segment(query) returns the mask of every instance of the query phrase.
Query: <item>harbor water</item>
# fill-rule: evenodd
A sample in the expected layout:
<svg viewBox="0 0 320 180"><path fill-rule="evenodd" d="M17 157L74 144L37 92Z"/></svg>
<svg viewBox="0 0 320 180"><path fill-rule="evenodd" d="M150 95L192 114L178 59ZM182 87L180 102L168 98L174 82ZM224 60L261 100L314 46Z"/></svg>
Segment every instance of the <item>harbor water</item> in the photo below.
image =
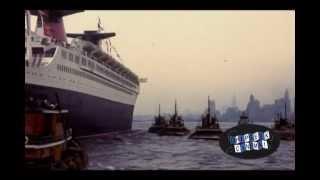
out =
<svg viewBox="0 0 320 180"><path fill-rule="evenodd" d="M81 139L80 142L88 153L89 161L88 169L91 170L294 170L295 166L295 141L281 141L279 147L276 152L266 157L258 159L239 159L226 154L221 150L218 141L199 140L189 139L187 135L182 137L176 136L159 136L156 134L148 133L148 129L153 121L142 121L135 120L131 131L115 133L111 135ZM221 128L225 130L236 125L236 123L226 122L220 122ZM192 130L200 123L197 122L185 122L185 125ZM270 128L271 123L259 123Z"/></svg>

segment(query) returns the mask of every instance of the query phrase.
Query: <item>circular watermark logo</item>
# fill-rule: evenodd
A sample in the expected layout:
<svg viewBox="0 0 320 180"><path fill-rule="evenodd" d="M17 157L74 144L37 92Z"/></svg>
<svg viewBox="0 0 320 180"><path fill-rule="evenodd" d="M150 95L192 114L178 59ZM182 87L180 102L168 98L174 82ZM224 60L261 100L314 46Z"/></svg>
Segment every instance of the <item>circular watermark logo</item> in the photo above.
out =
<svg viewBox="0 0 320 180"><path fill-rule="evenodd" d="M251 124L242 124L227 130L220 137L220 146L223 151L228 154L235 157L247 159L261 158L269 155L276 151L280 143L280 139L277 134L274 133L271 129L264 126Z"/></svg>

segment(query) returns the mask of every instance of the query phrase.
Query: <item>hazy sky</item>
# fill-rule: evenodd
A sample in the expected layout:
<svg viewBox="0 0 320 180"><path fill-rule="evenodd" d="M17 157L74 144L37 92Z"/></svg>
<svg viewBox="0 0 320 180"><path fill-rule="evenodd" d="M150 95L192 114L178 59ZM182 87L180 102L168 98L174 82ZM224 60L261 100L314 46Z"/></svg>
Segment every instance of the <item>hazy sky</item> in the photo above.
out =
<svg viewBox="0 0 320 180"><path fill-rule="evenodd" d="M219 110L226 106L231 105L232 97L236 96L238 105L241 109L245 108L251 92L264 104L273 103L275 98L283 96L285 88L289 89L290 95L294 96L295 76L295 11L289 11L85 11L85 12L64 17L66 32L79 32L97 29L98 15L106 32L116 32L117 36L111 39L112 44L116 47L125 65L131 69L141 77L148 77L148 82L141 85L141 91L135 109L135 114L152 114L156 112L159 102L164 112L173 112L174 99L177 99L180 112L202 112L206 106L208 95L216 101L216 105Z"/></svg>

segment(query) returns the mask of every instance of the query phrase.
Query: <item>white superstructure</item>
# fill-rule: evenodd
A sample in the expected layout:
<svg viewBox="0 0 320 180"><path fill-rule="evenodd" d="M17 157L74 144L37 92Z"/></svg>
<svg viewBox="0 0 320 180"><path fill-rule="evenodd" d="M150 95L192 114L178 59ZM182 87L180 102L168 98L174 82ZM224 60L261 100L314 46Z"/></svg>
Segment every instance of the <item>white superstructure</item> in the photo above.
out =
<svg viewBox="0 0 320 180"><path fill-rule="evenodd" d="M26 49L25 60L25 83L29 84L56 88L78 92L125 104L134 105L138 94L139 94L139 82L138 77L122 64L115 59L109 53L103 52L101 48L90 42L75 38L70 44L57 42L50 37L42 36L31 31L27 27L26 31L25 44Z"/></svg>

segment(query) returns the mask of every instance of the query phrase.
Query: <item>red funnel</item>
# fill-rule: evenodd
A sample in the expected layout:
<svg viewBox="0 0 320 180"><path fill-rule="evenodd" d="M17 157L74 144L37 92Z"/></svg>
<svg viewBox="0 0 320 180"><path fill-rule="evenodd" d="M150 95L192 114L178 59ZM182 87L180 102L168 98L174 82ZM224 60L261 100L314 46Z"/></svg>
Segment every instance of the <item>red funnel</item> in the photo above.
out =
<svg viewBox="0 0 320 180"><path fill-rule="evenodd" d="M57 40L58 41L65 41L66 43L66 35L64 27L63 18L63 16L65 16L77 13L82 12L82 10L32 10L29 12L33 15L37 15L38 16L38 20L37 27L43 27L44 36L45 35L51 37ZM43 23L43 25L41 21L41 17L42 17Z"/></svg>

